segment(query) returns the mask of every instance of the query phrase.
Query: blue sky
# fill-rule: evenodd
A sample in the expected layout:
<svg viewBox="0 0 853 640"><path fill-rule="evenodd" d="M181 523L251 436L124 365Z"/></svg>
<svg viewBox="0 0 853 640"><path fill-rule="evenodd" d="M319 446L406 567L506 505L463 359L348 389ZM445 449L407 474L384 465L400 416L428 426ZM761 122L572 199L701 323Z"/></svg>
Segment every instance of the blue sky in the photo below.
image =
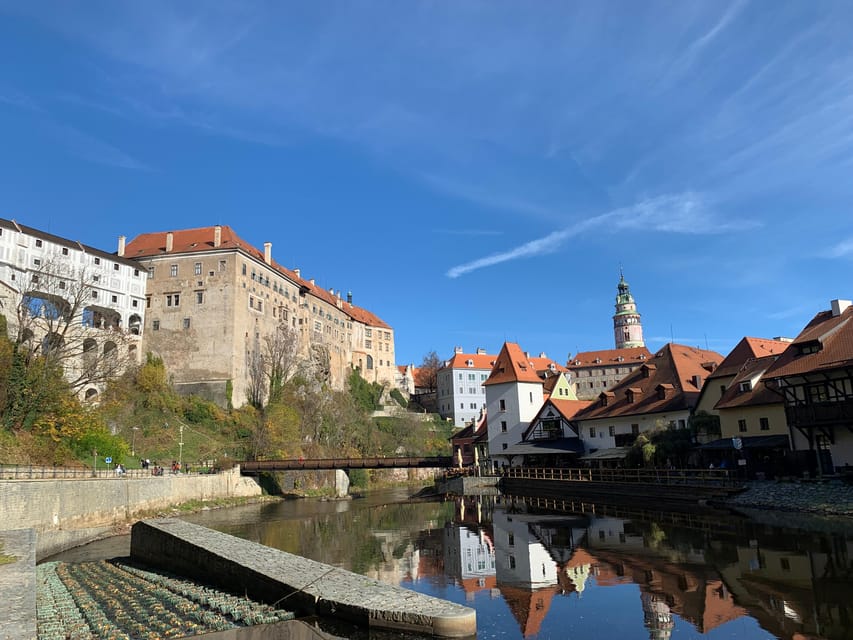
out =
<svg viewBox="0 0 853 640"><path fill-rule="evenodd" d="M742 336L792 336L833 298L853 298L853 4L846 2L695 1L451 2L23 2L0 2L0 215L114 252L118 236L226 223L258 247L271 240L275 259L327 288L353 292L354 302L376 313L396 330L397 363L419 363L431 349L448 358L455 345L497 353L505 339L563 362L576 351L611 348L613 304L621 265L639 305L648 346L653 350L670 340L727 352Z"/></svg>

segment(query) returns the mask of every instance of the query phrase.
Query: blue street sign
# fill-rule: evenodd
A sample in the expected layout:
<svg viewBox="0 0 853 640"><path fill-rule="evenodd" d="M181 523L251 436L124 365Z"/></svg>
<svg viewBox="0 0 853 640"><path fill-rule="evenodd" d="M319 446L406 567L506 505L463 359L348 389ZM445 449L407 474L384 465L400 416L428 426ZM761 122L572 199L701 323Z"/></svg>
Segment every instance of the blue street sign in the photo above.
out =
<svg viewBox="0 0 853 640"><path fill-rule="evenodd" d="M112 462L112 457L108 457L110 456L106 457L105 458L105 463L107 464L111 464Z"/></svg>

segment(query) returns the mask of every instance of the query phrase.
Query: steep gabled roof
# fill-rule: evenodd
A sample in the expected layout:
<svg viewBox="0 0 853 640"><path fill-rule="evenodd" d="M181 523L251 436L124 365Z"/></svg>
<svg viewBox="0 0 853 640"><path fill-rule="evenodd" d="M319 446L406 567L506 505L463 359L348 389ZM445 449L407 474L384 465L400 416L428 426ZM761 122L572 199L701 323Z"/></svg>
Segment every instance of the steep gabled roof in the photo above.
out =
<svg viewBox="0 0 853 640"><path fill-rule="evenodd" d="M564 420L569 421L573 420L578 412L594 403L594 401L586 400L571 400L548 398L524 431L522 435L522 441L526 441L531 431L548 409L551 406Z"/></svg>
<svg viewBox="0 0 853 640"><path fill-rule="evenodd" d="M566 366L569 369L592 366L600 366L604 364L615 364L620 363L635 364L649 360L652 356L651 352L644 346L642 347L615 349L581 352L570 358Z"/></svg>
<svg viewBox="0 0 853 640"><path fill-rule="evenodd" d="M219 225L220 239L219 245L215 247L215 235L217 227L213 226L172 231L151 232L138 235L125 246L125 258L135 260L162 256L191 254L209 251L230 251L239 250L281 274L301 289L337 307L356 321L369 326L387 329L392 328L371 312L343 300L329 291L298 275L294 270L288 269L273 260L266 264L264 253L239 237L229 225ZM167 236L170 232L172 236L172 249L167 254L166 249Z"/></svg>
<svg viewBox="0 0 853 640"><path fill-rule="evenodd" d="M790 343L786 341L762 338L744 337L738 343L724 359L717 368L707 379L714 379L736 375L743 365L749 360L783 353Z"/></svg>
<svg viewBox="0 0 853 640"><path fill-rule="evenodd" d="M741 368L726 391L715 405L714 409L725 409L772 404L779 404L783 402L783 397L776 392L768 388L760 378L775 361L779 356L771 355L762 358L758 358L747 361ZM741 382L755 381L748 390L741 390Z"/></svg>
<svg viewBox="0 0 853 640"><path fill-rule="evenodd" d="M815 371L825 371L853 365L853 306L850 306L836 316L831 310L822 311L814 317L765 374L765 378L777 378L799 375ZM810 346L815 352L806 352Z"/></svg>
<svg viewBox="0 0 853 640"><path fill-rule="evenodd" d="M707 367L722 361L723 357L718 353L678 344L670 343L657 352L650 361L631 372L609 391L601 395L608 399L606 404L599 401L580 411L575 415L578 420L637 415L682 410L692 408L698 398L700 389L693 380L703 381L709 372ZM629 402L629 395L633 397L633 402Z"/></svg>
<svg viewBox="0 0 853 640"><path fill-rule="evenodd" d="M482 385L490 385L517 382L525 382L542 384L542 380L538 376L534 365L521 349L518 344L505 342L496 360L489 377Z"/></svg>

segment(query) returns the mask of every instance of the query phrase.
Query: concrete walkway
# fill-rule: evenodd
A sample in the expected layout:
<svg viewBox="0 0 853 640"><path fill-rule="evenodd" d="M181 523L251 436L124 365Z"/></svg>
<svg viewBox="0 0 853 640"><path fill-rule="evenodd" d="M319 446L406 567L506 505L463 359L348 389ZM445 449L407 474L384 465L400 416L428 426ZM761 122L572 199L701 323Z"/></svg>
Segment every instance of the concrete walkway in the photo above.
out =
<svg viewBox="0 0 853 640"><path fill-rule="evenodd" d="M217 585L227 590L246 594L253 599L292 610L299 615L315 615L339 617L366 627L414 631L440 637L455 638L473 637L476 633L476 612L471 608L376 581L361 575L176 519L159 519L139 522L132 527L131 558L151 566Z"/></svg>
<svg viewBox="0 0 853 640"><path fill-rule="evenodd" d="M36 533L31 529L25 530L10 530L0 531L0 623L0 640L32 640L37 637L36 598Z"/></svg>

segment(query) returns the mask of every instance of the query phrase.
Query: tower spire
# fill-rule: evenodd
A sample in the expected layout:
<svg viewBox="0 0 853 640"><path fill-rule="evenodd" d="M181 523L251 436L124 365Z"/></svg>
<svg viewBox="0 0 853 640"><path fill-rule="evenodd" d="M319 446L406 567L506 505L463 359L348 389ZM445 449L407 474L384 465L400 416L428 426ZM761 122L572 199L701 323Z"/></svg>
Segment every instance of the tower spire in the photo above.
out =
<svg viewBox="0 0 853 640"><path fill-rule="evenodd" d="M643 340L641 318L632 295L628 284L624 279L622 266L620 263L620 279L617 286L616 307L616 312L613 317L615 344L617 349L625 348L644 347L645 344Z"/></svg>

